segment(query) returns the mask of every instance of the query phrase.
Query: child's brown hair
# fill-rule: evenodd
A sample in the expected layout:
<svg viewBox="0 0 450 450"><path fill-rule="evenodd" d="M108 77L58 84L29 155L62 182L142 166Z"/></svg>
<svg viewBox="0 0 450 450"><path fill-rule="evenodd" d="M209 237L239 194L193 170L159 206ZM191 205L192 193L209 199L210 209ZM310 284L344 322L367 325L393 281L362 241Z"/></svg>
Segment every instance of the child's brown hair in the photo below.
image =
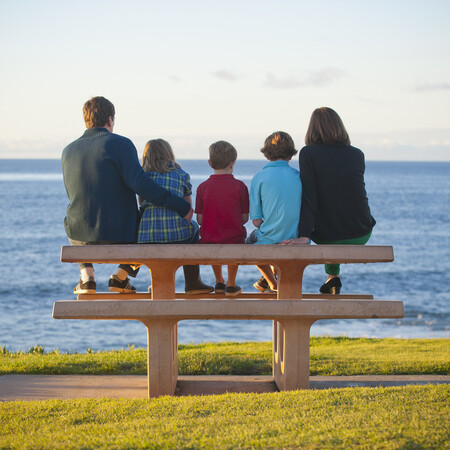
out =
<svg viewBox="0 0 450 450"><path fill-rule="evenodd" d="M290 159L297 153L294 142L289 134L281 131L273 133L265 140L264 146L261 150L268 160L273 161L283 159L285 160Z"/></svg>
<svg viewBox="0 0 450 450"><path fill-rule="evenodd" d="M209 150L209 160L212 168L216 170L224 169L229 166L229 164L237 159L237 152L233 145L225 141L219 141L210 145Z"/></svg>

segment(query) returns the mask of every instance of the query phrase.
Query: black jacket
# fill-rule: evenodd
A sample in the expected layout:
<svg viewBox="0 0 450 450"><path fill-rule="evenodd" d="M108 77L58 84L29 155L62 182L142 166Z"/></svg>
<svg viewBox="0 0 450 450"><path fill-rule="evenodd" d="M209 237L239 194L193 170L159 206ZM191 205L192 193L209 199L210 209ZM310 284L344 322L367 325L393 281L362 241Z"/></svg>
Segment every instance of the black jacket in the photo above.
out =
<svg viewBox="0 0 450 450"><path fill-rule="evenodd" d="M357 238L368 234L376 223L371 214L366 193L364 179L365 161L363 152L355 147L343 145L330 146L324 145L304 146L300 153L299 160L300 175L302 183L302 201L299 228L299 236L311 237L313 241L331 241Z"/></svg>

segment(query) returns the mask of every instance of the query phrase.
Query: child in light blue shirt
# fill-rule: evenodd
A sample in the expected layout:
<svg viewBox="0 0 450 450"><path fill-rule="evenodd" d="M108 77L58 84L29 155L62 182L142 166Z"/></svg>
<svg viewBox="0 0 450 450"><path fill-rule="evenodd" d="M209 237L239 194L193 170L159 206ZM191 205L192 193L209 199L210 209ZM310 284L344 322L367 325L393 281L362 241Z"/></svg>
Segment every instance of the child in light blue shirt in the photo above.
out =
<svg viewBox="0 0 450 450"><path fill-rule="evenodd" d="M247 243L262 244L278 244L284 240L298 237L298 227L299 221L302 189L299 171L293 168L289 164L290 159L297 153L291 136L283 132L277 132L272 134L267 138L261 151L270 162L259 172L252 179L250 190L250 216L253 224L256 228L247 239ZM277 290L277 283L271 266L257 266L264 276L253 285L261 292Z"/></svg>

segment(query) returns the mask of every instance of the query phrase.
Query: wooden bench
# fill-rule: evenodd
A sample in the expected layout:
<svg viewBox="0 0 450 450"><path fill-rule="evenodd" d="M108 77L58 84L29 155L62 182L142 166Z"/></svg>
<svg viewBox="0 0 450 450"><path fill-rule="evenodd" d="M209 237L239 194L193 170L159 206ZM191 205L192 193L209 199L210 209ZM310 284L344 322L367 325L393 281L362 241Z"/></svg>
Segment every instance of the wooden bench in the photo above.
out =
<svg viewBox="0 0 450 450"><path fill-rule="evenodd" d="M122 320L139 320L147 327L148 341L148 373L149 397L174 394L178 372L177 346L177 323L182 320L202 319L237 320L273 320L273 376L279 390L291 390L309 387L309 345L310 327L317 320L332 319L400 318L404 316L403 303L399 301L373 300L371 295L307 295L302 293L302 281L304 268L311 264L340 263L369 263L393 261L393 249L388 246L318 246L238 245L156 245L135 244L131 245L68 246L62 248L61 261L65 262L120 263L141 263L150 269L152 278L152 293L122 294L107 293L79 296L79 300L55 301L53 315L55 319ZM279 274L277 295L245 294L228 299L215 295L192 296L175 293L175 272L183 264L228 264L235 263L250 265L269 264L278 266Z"/></svg>

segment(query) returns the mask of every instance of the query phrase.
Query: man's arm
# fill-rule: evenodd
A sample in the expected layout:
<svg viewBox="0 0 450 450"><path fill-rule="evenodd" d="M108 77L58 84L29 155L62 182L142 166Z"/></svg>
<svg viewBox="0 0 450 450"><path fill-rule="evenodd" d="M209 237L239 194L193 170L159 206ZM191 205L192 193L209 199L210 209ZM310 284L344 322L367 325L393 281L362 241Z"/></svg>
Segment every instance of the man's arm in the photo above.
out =
<svg viewBox="0 0 450 450"><path fill-rule="evenodd" d="M127 186L144 199L156 205L166 207L175 211L182 217L189 221L191 220L193 212L190 204L182 198L170 193L169 191L163 188L154 181L151 178L142 168L139 162L136 149L131 141L127 138L123 138L117 142L119 148L117 149L118 161L118 169L121 176Z"/></svg>

